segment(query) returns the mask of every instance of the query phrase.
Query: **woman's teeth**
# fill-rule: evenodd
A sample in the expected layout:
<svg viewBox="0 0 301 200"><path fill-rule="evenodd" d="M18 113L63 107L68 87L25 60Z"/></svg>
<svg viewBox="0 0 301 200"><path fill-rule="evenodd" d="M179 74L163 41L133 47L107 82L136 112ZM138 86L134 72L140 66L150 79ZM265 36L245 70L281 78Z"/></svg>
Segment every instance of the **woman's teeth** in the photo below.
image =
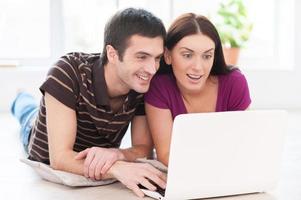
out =
<svg viewBox="0 0 301 200"><path fill-rule="evenodd" d="M197 80L201 78L202 76L201 75L187 74L188 77L194 80Z"/></svg>

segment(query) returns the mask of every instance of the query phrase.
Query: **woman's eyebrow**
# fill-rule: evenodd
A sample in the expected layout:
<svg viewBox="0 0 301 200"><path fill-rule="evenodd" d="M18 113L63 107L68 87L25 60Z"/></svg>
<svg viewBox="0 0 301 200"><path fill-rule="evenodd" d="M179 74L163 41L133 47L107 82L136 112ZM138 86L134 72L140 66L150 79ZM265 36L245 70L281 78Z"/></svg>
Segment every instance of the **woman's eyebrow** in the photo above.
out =
<svg viewBox="0 0 301 200"><path fill-rule="evenodd" d="M183 49L193 52L193 50L186 47L180 47L180 49Z"/></svg>
<svg viewBox="0 0 301 200"><path fill-rule="evenodd" d="M214 50L214 48L211 48L205 51L204 52L204 53L208 53L210 51Z"/></svg>

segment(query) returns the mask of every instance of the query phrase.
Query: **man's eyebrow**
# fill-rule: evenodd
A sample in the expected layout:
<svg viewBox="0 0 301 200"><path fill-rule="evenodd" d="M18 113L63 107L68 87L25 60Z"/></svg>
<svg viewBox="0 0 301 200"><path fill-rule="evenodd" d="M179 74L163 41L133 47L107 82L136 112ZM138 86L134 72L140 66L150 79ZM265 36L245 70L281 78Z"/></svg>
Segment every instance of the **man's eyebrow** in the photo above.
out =
<svg viewBox="0 0 301 200"><path fill-rule="evenodd" d="M150 56L152 55L148 53L143 51L140 51L135 53L137 55L145 55Z"/></svg>
<svg viewBox="0 0 301 200"><path fill-rule="evenodd" d="M153 56L151 54L143 51L138 51L140 52L136 52L135 55L140 55ZM158 55L154 57L158 58L163 56L163 53L158 54L160 55Z"/></svg>
<svg viewBox="0 0 301 200"><path fill-rule="evenodd" d="M155 57L157 58L161 58L163 55L163 53L162 53L157 56Z"/></svg>

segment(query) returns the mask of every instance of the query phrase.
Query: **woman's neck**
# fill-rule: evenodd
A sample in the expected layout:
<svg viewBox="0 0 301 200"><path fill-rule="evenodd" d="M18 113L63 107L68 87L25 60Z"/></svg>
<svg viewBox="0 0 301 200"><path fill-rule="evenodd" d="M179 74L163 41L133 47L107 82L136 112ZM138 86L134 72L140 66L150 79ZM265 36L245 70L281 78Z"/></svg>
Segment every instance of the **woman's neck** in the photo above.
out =
<svg viewBox="0 0 301 200"><path fill-rule="evenodd" d="M205 84L199 91L193 92L189 92L185 90L181 89L181 85L179 88L180 91L183 99L184 104L188 113L195 112L214 112L215 110L218 92L218 81L216 77L212 77L208 78Z"/></svg>
<svg viewBox="0 0 301 200"><path fill-rule="evenodd" d="M206 81L202 88L201 88L197 91L190 91L181 86L182 85L177 82L177 85L179 89L181 94L184 98L189 100L190 99L196 99L200 98L208 93L208 91L212 90L212 88L216 87L217 83L218 85L218 80L216 76L209 76Z"/></svg>

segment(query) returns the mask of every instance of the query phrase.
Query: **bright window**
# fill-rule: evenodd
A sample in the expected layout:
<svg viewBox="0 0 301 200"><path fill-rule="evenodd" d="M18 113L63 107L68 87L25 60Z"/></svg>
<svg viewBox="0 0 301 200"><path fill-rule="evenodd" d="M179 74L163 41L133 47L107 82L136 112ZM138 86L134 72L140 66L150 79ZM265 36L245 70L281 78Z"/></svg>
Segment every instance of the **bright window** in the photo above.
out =
<svg viewBox="0 0 301 200"><path fill-rule="evenodd" d="M14 0L0 0L0 59L7 58L5 59L20 58L34 58L41 57L45 58L50 56L50 28L49 23L50 19L49 12L49 0L28 0L24 1Z"/></svg>
<svg viewBox="0 0 301 200"><path fill-rule="evenodd" d="M20 61L21 65L27 65L48 66L57 59L58 56L71 51L98 52L102 50L104 26L109 17L119 9L129 7L137 7L146 8L162 19L167 28L171 21L184 12L193 12L212 17L216 11L220 0L171 0L167 1L157 0L118 0L114 1L104 0L29 0L25 1L13 0L0 0L0 59L12 59ZM250 40L244 49L242 49L239 64L242 68L253 69L291 69L294 65L295 33L295 25L294 0L279 1L277 0L243 0L247 6L250 18L254 25Z"/></svg>

